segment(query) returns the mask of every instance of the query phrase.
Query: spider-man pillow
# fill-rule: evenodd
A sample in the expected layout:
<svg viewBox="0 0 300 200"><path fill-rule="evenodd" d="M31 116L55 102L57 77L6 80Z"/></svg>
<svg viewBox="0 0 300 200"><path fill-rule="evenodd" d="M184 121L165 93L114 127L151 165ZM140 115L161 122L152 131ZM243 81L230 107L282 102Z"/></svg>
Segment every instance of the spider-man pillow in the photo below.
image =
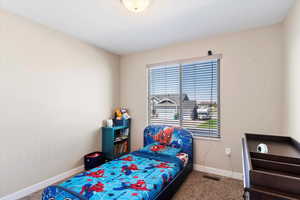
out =
<svg viewBox="0 0 300 200"><path fill-rule="evenodd" d="M155 143L150 144L141 149L143 151L155 153L158 153L167 155L172 156L176 156L180 151L181 153L181 149L177 148L175 148L155 142Z"/></svg>

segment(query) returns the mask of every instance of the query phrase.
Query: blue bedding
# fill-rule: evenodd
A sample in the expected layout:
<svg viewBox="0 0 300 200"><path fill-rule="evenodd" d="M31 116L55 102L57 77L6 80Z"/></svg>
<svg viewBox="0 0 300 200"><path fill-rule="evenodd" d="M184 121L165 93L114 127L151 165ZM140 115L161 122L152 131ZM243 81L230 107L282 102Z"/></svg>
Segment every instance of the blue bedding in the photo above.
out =
<svg viewBox="0 0 300 200"><path fill-rule="evenodd" d="M52 186L45 189L42 196L42 200L51 200L51 198L58 200L72 199L73 200L105 200L109 199L118 200L144 200L153 199L160 191L163 187L171 181L182 168L182 161L175 156L160 154L144 151L136 151L109 162L97 168L84 172L73 177L57 186Z"/></svg>

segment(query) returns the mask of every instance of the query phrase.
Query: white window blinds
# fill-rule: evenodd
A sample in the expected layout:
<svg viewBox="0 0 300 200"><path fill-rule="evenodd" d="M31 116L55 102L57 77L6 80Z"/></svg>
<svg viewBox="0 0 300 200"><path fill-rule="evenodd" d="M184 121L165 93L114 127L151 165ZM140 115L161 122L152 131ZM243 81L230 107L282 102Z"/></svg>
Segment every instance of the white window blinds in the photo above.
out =
<svg viewBox="0 0 300 200"><path fill-rule="evenodd" d="M179 64L174 66L165 66L157 67L150 69L149 78L149 107L150 121L149 119L150 124L157 124L174 125L179 126L180 124L179 114L180 110L180 100L179 96L180 92L180 68Z"/></svg>
<svg viewBox="0 0 300 200"><path fill-rule="evenodd" d="M179 63L176 65L158 66L152 67L148 69L149 81L148 99L149 117L149 124L159 124L180 126L186 128L192 132L194 136L199 136L220 137L219 86L219 59L214 59L212 60L187 63Z"/></svg>

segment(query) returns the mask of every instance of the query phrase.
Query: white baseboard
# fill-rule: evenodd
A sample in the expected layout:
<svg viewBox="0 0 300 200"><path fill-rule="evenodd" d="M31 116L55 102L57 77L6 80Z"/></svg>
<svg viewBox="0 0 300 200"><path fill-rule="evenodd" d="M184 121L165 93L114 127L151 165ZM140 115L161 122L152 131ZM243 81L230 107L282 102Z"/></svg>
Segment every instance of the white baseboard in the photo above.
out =
<svg viewBox="0 0 300 200"><path fill-rule="evenodd" d="M33 185L25 188L13 193L6 196L0 198L0 200L14 200L22 198L40 190L41 190L44 188L69 177L73 175L82 171L83 171L84 167L83 164L82 166L75 168L63 173L48 179Z"/></svg>
<svg viewBox="0 0 300 200"><path fill-rule="evenodd" d="M243 174L238 172L236 172L220 169L204 166L196 164L193 165L194 169L194 170L207 173L213 174L217 175L231 178L241 180L243 180Z"/></svg>

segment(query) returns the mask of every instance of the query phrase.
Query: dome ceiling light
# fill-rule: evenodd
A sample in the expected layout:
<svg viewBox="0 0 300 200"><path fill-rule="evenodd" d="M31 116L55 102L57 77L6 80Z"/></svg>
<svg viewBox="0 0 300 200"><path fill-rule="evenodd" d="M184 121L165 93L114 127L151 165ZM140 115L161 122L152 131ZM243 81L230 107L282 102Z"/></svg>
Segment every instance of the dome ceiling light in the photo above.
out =
<svg viewBox="0 0 300 200"><path fill-rule="evenodd" d="M123 4L129 11L134 12L141 12L145 10L149 5L150 4L150 0L121 0L121 1Z"/></svg>

